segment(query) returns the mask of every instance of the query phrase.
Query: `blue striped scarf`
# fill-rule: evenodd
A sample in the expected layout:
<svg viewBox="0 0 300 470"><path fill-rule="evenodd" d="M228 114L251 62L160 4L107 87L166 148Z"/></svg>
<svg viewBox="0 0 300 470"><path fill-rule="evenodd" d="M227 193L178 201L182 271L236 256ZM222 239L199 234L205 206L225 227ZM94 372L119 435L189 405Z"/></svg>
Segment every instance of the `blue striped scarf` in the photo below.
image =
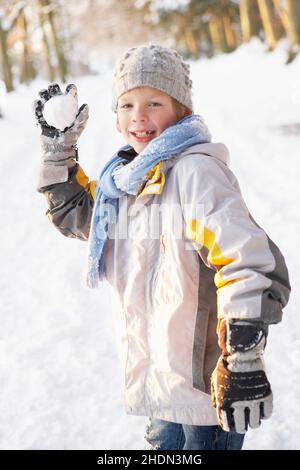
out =
<svg viewBox="0 0 300 470"><path fill-rule="evenodd" d="M130 162L119 155L121 151L130 151L132 147L127 145L118 150L103 168L100 175L91 224L88 246L88 256L84 278L84 282L87 287L96 288L105 277L105 249L108 236L108 228L110 224L116 224L118 220L118 199L127 195L137 195L146 183L148 172L161 161L167 160L179 154L191 146L197 144L211 142L211 135L201 116L197 115L192 115L183 118L174 125L167 128L156 138L149 142L145 149Z"/></svg>

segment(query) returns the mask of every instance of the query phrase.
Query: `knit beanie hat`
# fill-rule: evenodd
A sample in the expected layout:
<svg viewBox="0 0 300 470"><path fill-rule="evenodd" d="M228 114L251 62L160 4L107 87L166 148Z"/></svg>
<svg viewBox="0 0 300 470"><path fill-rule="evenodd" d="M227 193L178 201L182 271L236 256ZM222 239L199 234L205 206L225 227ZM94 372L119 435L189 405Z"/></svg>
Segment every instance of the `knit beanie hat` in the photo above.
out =
<svg viewBox="0 0 300 470"><path fill-rule="evenodd" d="M114 71L112 108L116 113L118 100L121 95L130 90L139 87L147 86L155 88L166 93L188 108L193 112L192 93L192 82L189 77L189 73L190 65L184 62L182 56L175 50L155 44L149 44L130 48L121 58L117 64Z"/></svg>

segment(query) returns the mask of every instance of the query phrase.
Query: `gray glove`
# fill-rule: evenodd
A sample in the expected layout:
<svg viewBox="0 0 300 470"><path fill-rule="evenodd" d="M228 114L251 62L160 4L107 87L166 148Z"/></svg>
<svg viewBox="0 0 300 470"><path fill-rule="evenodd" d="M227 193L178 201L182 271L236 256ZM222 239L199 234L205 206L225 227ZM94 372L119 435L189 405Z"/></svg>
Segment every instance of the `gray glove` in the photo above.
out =
<svg viewBox="0 0 300 470"><path fill-rule="evenodd" d="M38 188L57 183L61 183L68 180L68 169L75 166L77 158L77 141L85 127L88 118L89 110L87 104L83 104L79 109L76 117L71 126L66 128L62 131L52 126L48 125L43 115L44 104L53 97L62 94L61 90L58 84L52 84L46 89L39 91L40 99L34 102L34 111L37 124L41 129L42 160L39 177ZM65 94L70 93L77 99L77 87L73 84L69 84L66 88Z"/></svg>
<svg viewBox="0 0 300 470"><path fill-rule="evenodd" d="M226 431L235 431L242 434L247 431L248 425L252 428L260 427L261 419L268 419L272 412L272 394L270 384L266 376L262 357L266 343L267 327L262 323L229 320L223 319L220 326L219 335L219 345L222 350L222 354L211 377L211 388L213 404L216 407L220 426Z"/></svg>

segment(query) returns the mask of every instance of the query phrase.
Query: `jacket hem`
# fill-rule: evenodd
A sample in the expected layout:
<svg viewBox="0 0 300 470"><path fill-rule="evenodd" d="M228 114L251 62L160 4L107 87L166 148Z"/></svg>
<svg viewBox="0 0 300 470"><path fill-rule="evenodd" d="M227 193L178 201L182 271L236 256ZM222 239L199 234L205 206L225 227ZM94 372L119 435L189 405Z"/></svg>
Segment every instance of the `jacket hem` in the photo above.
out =
<svg viewBox="0 0 300 470"><path fill-rule="evenodd" d="M168 408L153 410L146 407L143 409L134 409L131 407L126 407L126 412L128 415L145 416L149 417L153 419L159 419L167 421L181 424L203 426L216 425L220 424L218 422L216 410L212 406L208 409L206 404L201 408L201 404L193 407L188 408L184 405L173 408Z"/></svg>

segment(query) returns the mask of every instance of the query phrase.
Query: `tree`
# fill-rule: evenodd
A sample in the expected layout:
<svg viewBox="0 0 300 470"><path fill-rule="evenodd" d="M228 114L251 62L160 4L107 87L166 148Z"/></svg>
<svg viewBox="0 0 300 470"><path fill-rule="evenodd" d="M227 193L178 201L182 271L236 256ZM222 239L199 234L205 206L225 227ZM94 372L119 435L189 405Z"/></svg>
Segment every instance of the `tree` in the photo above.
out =
<svg viewBox="0 0 300 470"><path fill-rule="evenodd" d="M237 35L235 34L234 23L233 19L229 11L225 12L222 19L223 23L224 31L225 36L228 50L230 51L234 50L237 46Z"/></svg>
<svg viewBox="0 0 300 470"><path fill-rule="evenodd" d="M38 7L38 16L39 26L41 31L42 47L43 54L46 65L47 71L47 77L50 82L53 82L55 77L55 71L51 61L51 54L50 47L46 31L46 27L45 22L46 24L45 14L41 6L39 9Z"/></svg>
<svg viewBox="0 0 300 470"><path fill-rule="evenodd" d="M300 2L297 0L285 0L284 4L281 0L272 0L280 17L284 28L288 37L290 41L290 47L288 55L287 63L291 62L296 56L299 52L300 44Z"/></svg>
<svg viewBox="0 0 300 470"><path fill-rule="evenodd" d="M173 2L157 2L154 0L143 0L142 7L144 10L144 17L153 18L153 23L156 23L157 28L168 34L168 40L174 42L173 46L178 48L183 55L188 57L197 58L202 54L212 56L215 50L219 50L225 52L229 52L235 49L239 43L239 39L234 27L234 23L239 21L238 13L239 9L238 5L232 0L196 0Z"/></svg>
<svg viewBox="0 0 300 470"><path fill-rule="evenodd" d="M22 44L22 51L20 77L20 81L23 82L28 83L34 79L36 75L36 72L33 65L31 54L30 44L28 35L27 22L24 9L19 12L18 19L18 28L20 32L20 41Z"/></svg>
<svg viewBox="0 0 300 470"><path fill-rule="evenodd" d="M248 43L253 36L259 36L261 28L261 23L259 14L258 7L256 0L240 0L240 18L243 40L243 41Z"/></svg>
<svg viewBox="0 0 300 470"><path fill-rule="evenodd" d="M44 50L48 66L49 75L52 76L51 68L52 68L50 55L49 50L49 45L48 41L44 27L45 20L47 20L49 24L51 33L52 41L56 55L58 66L58 70L61 80L65 84L68 71L67 61L63 49L63 42L62 37L58 35L57 31L56 22L56 14L55 5L51 3L51 0L39 0L41 14L40 18L42 22L43 39L44 45Z"/></svg>
<svg viewBox="0 0 300 470"><path fill-rule="evenodd" d="M280 29L277 21L276 20L276 12L272 0L257 0L260 14L267 43L270 50L274 50L276 46L278 41L282 34L282 29Z"/></svg>
<svg viewBox="0 0 300 470"><path fill-rule="evenodd" d="M292 44L300 45L300 2L297 0L286 0L286 6L287 14L289 19Z"/></svg>
<svg viewBox="0 0 300 470"><path fill-rule="evenodd" d="M299 0L286 0L286 10L288 18L288 32L291 42L291 47L289 52L288 63L292 61L299 52L300 48L300 4Z"/></svg>
<svg viewBox="0 0 300 470"><path fill-rule="evenodd" d="M13 84L13 80L11 66L11 62L8 50L7 43L7 37L9 30L9 24L4 25L3 17L0 11L0 49L1 69L3 77L7 92L13 91L14 87Z"/></svg>
<svg viewBox="0 0 300 470"><path fill-rule="evenodd" d="M238 5L234 2L230 0L213 1L205 1L206 5L204 16L209 15L210 29L211 39L215 49L224 52L231 52L239 45L240 41L238 34L237 35L235 25L239 20L239 12Z"/></svg>

